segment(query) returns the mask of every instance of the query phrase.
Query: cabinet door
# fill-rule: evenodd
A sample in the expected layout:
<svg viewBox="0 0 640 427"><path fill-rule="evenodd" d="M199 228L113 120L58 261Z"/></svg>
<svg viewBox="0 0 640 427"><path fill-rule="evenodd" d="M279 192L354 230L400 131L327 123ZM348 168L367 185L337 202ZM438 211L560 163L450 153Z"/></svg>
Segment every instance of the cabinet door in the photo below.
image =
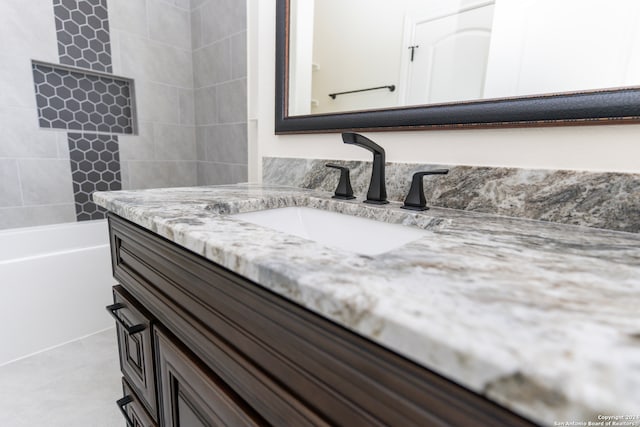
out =
<svg viewBox="0 0 640 427"><path fill-rule="evenodd" d="M119 346L119 354L121 371L137 394L142 402L153 418L157 420L157 408L151 337L151 316L135 299L120 286L114 286L113 291L115 304L108 307L118 322L117 331Z"/></svg>
<svg viewBox="0 0 640 427"><path fill-rule="evenodd" d="M118 401L118 405L123 413L128 427L157 427L157 426L151 417L146 411L125 379L122 379L124 398Z"/></svg>
<svg viewBox="0 0 640 427"><path fill-rule="evenodd" d="M198 360L164 331L154 327L158 378L161 425L174 427L251 426L258 426L267 425L252 408L244 402L225 384L213 373L208 371Z"/></svg>

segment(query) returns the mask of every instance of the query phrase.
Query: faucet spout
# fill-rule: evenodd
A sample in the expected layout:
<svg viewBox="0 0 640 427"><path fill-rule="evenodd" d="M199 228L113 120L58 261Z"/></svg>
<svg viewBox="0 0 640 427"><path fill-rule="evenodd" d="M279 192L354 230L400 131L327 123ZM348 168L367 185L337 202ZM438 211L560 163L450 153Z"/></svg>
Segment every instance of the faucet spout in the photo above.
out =
<svg viewBox="0 0 640 427"><path fill-rule="evenodd" d="M387 198L385 179L385 150L379 145L367 138L359 134L353 133L343 133L342 137L344 144L350 144L359 146L373 152L373 166L371 179L365 203L378 204L384 204L388 203Z"/></svg>

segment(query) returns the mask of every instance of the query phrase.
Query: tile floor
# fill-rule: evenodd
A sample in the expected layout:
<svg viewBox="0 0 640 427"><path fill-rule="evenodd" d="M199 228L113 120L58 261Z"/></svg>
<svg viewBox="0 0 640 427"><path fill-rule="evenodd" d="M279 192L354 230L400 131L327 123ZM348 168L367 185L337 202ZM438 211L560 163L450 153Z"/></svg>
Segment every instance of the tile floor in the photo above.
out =
<svg viewBox="0 0 640 427"><path fill-rule="evenodd" d="M125 423L114 402L122 396L115 327L96 334L0 367L0 427L123 427Z"/></svg>

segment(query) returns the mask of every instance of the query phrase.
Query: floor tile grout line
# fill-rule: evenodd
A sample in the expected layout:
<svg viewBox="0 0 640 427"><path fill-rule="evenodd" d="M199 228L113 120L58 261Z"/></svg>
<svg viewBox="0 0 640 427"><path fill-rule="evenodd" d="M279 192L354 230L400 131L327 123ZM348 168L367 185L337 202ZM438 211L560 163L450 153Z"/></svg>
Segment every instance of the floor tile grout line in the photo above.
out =
<svg viewBox="0 0 640 427"><path fill-rule="evenodd" d="M1 369L13 363L19 362L24 360L41 354L61 347L72 343L77 342L96 335L107 331L113 329L115 333L115 326L111 326L101 330L61 343L46 348L12 360L4 363L0 365L0 369Z"/></svg>

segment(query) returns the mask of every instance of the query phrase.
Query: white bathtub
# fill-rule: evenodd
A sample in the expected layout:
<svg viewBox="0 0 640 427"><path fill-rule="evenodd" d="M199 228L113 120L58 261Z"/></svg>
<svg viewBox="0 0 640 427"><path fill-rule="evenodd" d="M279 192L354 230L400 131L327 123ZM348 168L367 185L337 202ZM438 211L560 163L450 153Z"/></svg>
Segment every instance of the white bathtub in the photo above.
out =
<svg viewBox="0 0 640 427"><path fill-rule="evenodd" d="M103 307L111 303L111 286L115 283L112 279L106 220L16 229L0 231L0 366L9 362L114 326L114 323Z"/></svg>

